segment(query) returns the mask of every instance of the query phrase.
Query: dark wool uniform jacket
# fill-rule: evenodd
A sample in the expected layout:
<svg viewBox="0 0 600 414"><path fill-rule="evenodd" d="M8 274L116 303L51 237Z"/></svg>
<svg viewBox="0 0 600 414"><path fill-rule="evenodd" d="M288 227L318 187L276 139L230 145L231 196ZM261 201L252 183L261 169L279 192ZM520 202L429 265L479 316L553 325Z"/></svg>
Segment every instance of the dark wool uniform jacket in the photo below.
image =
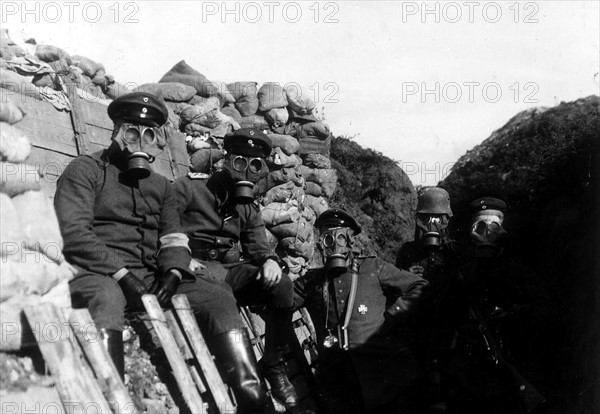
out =
<svg viewBox="0 0 600 414"><path fill-rule="evenodd" d="M372 257L360 257L357 291L348 328L350 347L349 354L360 384L364 402L367 408L374 407L392 400L415 378L408 378L414 371L415 363L407 349L386 327L384 314L390 302L400 296L393 311L396 318L405 318L414 311L420 299L422 290L428 283L419 276L396 267L378 258ZM344 313L351 286L351 272L349 270L340 276L330 279L328 291L328 303L323 310L327 316L327 324L330 329L344 322ZM310 278L317 282L314 290L307 286L307 299L306 303L307 309L314 301L314 295L322 295L318 288L319 280L325 280L325 271L318 271ZM335 353L346 352L337 350L323 355L325 360L329 357L335 358ZM320 317L321 321L315 323L321 325L324 321ZM317 330L322 330L324 326L317 326ZM297 303L300 307L305 303Z"/></svg>
<svg viewBox="0 0 600 414"><path fill-rule="evenodd" d="M223 172L217 172L208 179L194 179L187 176L178 179L172 184L177 197L182 230L188 235L193 256L195 250L202 247L227 248L234 248L240 242L244 258L259 262L271 255L264 224L257 204L236 204L229 201L229 191L233 183L227 174Z"/></svg>
<svg viewBox="0 0 600 414"><path fill-rule="evenodd" d="M68 165L58 181L54 203L64 241L64 253L67 260L79 268L79 276L92 274L109 276L125 266L140 279L157 273L161 275L174 268L185 274L191 259L188 247L174 246L160 249L160 238L180 232L175 196L170 183L165 177L153 172L147 178L139 180L128 179L119 167L107 160L108 149L89 155L78 156ZM116 158L118 154L110 154Z"/></svg>

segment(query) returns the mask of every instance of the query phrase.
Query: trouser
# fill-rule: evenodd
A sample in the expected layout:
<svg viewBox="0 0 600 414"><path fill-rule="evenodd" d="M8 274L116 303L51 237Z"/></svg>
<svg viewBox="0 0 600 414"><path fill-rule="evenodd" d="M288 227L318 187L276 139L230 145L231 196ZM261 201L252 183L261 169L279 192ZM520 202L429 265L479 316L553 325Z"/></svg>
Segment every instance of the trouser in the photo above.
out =
<svg viewBox="0 0 600 414"><path fill-rule="evenodd" d="M235 298L229 285L216 279L197 274L195 279L184 279L178 288L176 294L185 294L188 299L202 331L206 335L215 335L241 328L245 326L239 314ZM93 319L100 328L123 331L124 315L127 302L118 283L110 277L90 274L75 278L70 283L71 296L74 308L88 308ZM148 286L152 283L153 277L148 277L143 280Z"/></svg>

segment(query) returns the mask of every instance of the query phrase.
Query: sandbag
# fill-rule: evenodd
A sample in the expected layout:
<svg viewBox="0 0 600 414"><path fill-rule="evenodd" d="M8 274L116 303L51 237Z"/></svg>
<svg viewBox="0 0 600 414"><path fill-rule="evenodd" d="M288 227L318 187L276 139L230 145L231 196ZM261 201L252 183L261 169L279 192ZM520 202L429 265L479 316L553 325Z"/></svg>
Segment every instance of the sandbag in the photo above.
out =
<svg viewBox="0 0 600 414"><path fill-rule="evenodd" d="M58 264L38 251L23 249L18 253L10 256L1 256L0 262L0 303L16 295L22 294L26 295L35 294L43 294L47 292L63 280L71 280L74 276L75 269L66 261Z"/></svg>
<svg viewBox="0 0 600 414"><path fill-rule="evenodd" d="M299 139L299 147L298 153L302 156L315 153L323 155L329 158L330 154L331 140L331 134L329 137L323 140L323 139L311 136L305 136Z"/></svg>
<svg viewBox="0 0 600 414"><path fill-rule="evenodd" d="M287 155L291 155L297 153L300 146L299 141L295 138L289 135L278 134L272 133L267 134L271 140L273 147L279 147Z"/></svg>
<svg viewBox="0 0 600 414"><path fill-rule="evenodd" d="M302 125L303 136L314 136L318 138L325 139L330 136L330 130L328 125L322 122L316 121L318 122L310 122Z"/></svg>
<svg viewBox="0 0 600 414"><path fill-rule="evenodd" d="M60 231L56 214L51 200L41 191L28 191L11 198L12 202L15 208L20 214L21 232L20 240L13 240L19 243L22 242L29 249L43 253L52 260L60 264L64 259L62 254L63 240Z"/></svg>
<svg viewBox="0 0 600 414"><path fill-rule="evenodd" d="M311 182L319 184L322 188L323 194L327 197L331 197L334 193L337 186L337 171L334 169L314 169L304 165L299 168L302 175L303 175L307 182Z"/></svg>
<svg viewBox="0 0 600 414"><path fill-rule="evenodd" d="M308 196L309 195L317 197L320 197L324 195L322 187L318 184L313 182L306 182L306 187L305 192Z"/></svg>
<svg viewBox="0 0 600 414"><path fill-rule="evenodd" d="M151 83L140 85L136 90L139 91L150 93L166 101L177 102L185 102L190 100L196 93L196 89L191 86L175 82L166 82L162 83Z"/></svg>
<svg viewBox="0 0 600 414"><path fill-rule="evenodd" d="M313 235L313 226L309 223L301 216L300 219L295 222L291 223L285 223L274 226L269 229L273 234L281 240L287 237L294 237L298 240L303 241L308 241Z"/></svg>
<svg viewBox="0 0 600 414"><path fill-rule="evenodd" d="M303 159L303 164L308 167L313 168L330 169L332 164L330 158L321 154L315 153L310 153L301 158Z"/></svg>
<svg viewBox="0 0 600 414"><path fill-rule="evenodd" d="M215 127L218 123L214 125L206 125L207 115L209 112L217 110L220 106L219 100L215 96L210 98L205 98L205 100L192 105L188 104L182 104L177 108L176 113L180 116L183 123L185 124L193 122L211 128ZM201 118L204 122L200 122Z"/></svg>
<svg viewBox="0 0 600 414"><path fill-rule="evenodd" d="M301 257L309 261L313 256L315 248L314 235L308 241L302 241L295 237L291 237L283 238L279 243L279 248L289 255Z"/></svg>
<svg viewBox="0 0 600 414"><path fill-rule="evenodd" d="M90 78L94 78L94 77L99 70L105 70L104 66L87 57L79 55L72 55L72 64L77 67L81 69L83 73Z"/></svg>
<svg viewBox="0 0 600 414"><path fill-rule="evenodd" d="M259 115L252 115L248 116L244 116L239 124L240 124L241 128L254 128L262 130L268 130L269 126L267 122L263 116Z"/></svg>
<svg viewBox="0 0 600 414"><path fill-rule="evenodd" d="M265 206L273 202L288 202L291 200L298 200L302 202L304 195L304 191L303 187L298 187L291 181L288 182L269 189L264 195L261 200L261 204Z"/></svg>
<svg viewBox="0 0 600 414"><path fill-rule="evenodd" d="M49 45L45 45L37 44L35 50L35 56L42 61L47 63L57 72L70 69L68 68L72 63L72 58L67 52L62 49L55 46Z"/></svg>
<svg viewBox="0 0 600 414"><path fill-rule="evenodd" d="M329 205L326 199L322 197L317 197L306 194L304 201L304 205L312 209L317 217L328 209L329 209Z"/></svg>
<svg viewBox="0 0 600 414"><path fill-rule="evenodd" d="M289 168L283 168L276 170L270 171L267 175L267 188L272 188L284 183L293 182L297 186L303 187L305 183L305 180L301 173L295 168L291 167Z"/></svg>
<svg viewBox="0 0 600 414"><path fill-rule="evenodd" d="M288 274L292 282L297 279L301 277L305 274L307 270L306 259L301 256L284 254L282 259L286 264L288 268L289 274Z"/></svg>
<svg viewBox="0 0 600 414"><path fill-rule="evenodd" d="M302 165L302 160L297 154L287 155L285 154L280 147L274 147L270 155L266 159L266 163L271 167L279 168L282 167L297 167Z"/></svg>
<svg viewBox="0 0 600 414"><path fill-rule="evenodd" d="M2 241L0 244L0 254L2 255L15 254L21 247L20 238L21 240L21 218L10 197L10 196L4 193L0 193L0 240ZM2 276L0 273L0 279Z"/></svg>
<svg viewBox="0 0 600 414"><path fill-rule="evenodd" d="M1 122L0 125L0 161L5 161L15 163L24 162L28 157L31 151L32 146L26 134L19 129L9 123Z"/></svg>
<svg viewBox="0 0 600 414"><path fill-rule="evenodd" d="M242 116L239 111L235 108L234 104L229 104L228 106L221 108L221 112L226 115L232 117L236 122L240 123L242 119Z"/></svg>
<svg viewBox="0 0 600 414"><path fill-rule="evenodd" d="M240 81L236 82L227 84L227 88L237 103L244 98L251 98L257 102L257 82L249 81Z"/></svg>
<svg viewBox="0 0 600 414"><path fill-rule="evenodd" d="M0 192L12 197L28 191L41 191L41 186L40 182L41 178L37 166L32 165L28 165L24 163L12 163L0 161Z"/></svg>
<svg viewBox="0 0 600 414"><path fill-rule="evenodd" d="M211 172L211 167L220 160L224 158L224 151L217 149L201 149L194 152L190 155L190 161L191 167L194 172L209 173Z"/></svg>
<svg viewBox="0 0 600 414"><path fill-rule="evenodd" d="M272 129L280 128L284 126L288 122L289 114L286 108L274 108L267 111L264 116L267 121Z"/></svg>
<svg viewBox="0 0 600 414"><path fill-rule="evenodd" d="M42 296L36 294L32 295L19 294L12 297L4 302L0 303L0 324L2 341L0 341L0 351L4 352L11 351L17 351L26 346L36 346L37 343L25 316L22 311L26 306L36 306L42 303L50 303L60 308L68 317L71 307L71 297L67 280L63 280ZM69 326L63 326L57 324L57 336L65 339L72 338ZM44 328L38 326L37 329Z"/></svg>
<svg viewBox="0 0 600 414"><path fill-rule="evenodd" d="M268 111L274 108L285 108L288 104L286 94L282 87L278 84L273 82L267 82L262 85L258 91L257 95L259 104L257 109L262 112Z"/></svg>
<svg viewBox="0 0 600 414"><path fill-rule="evenodd" d="M265 228L266 237L267 239L267 243L269 244L270 252L271 254L275 254L276 249L279 242L277 238L267 229Z"/></svg>
<svg viewBox="0 0 600 414"><path fill-rule="evenodd" d="M316 215L313 209L307 205L303 205L303 207L301 210L301 215L307 220L305 221L310 222L313 226L316 220Z"/></svg>
<svg viewBox="0 0 600 414"><path fill-rule="evenodd" d="M315 107L316 106L313 100L307 96L303 96L302 92L299 86L295 85L285 86L286 95L289 107L293 110L300 115L306 115L311 114Z"/></svg>
<svg viewBox="0 0 600 414"><path fill-rule="evenodd" d="M212 144L205 139L201 137L194 137L190 139L186 138L187 146L188 151L191 153L198 150L205 149L210 149Z"/></svg>
<svg viewBox="0 0 600 414"><path fill-rule="evenodd" d="M209 89L214 88L211 82L202 74L187 64L184 59L174 65L159 81L160 83L171 82L175 82L180 83L194 87L199 95L210 98Z"/></svg>
<svg viewBox="0 0 600 414"><path fill-rule="evenodd" d="M36 89L32 83L33 76L24 76L19 74L15 72L2 67L0 67L0 88L7 90L11 94L26 93L27 90L31 91Z"/></svg>
<svg viewBox="0 0 600 414"><path fill-rule="evenodd" d="M287 203L271 203L261 208L261 214L263 221L268 228L285 223L291 223L299 220L301 215L298 206L297 200L294 200Z"/></svg>
<svg viewBox="0 0 600 414"><path fill-rule="evenodd" d="M195 123L188 123L190 124L186 124L184 128L184 132L189 136L196 137L201 137L205 136L210 133L211 129Z"/></svg>
<svg viewBox="0 0 600 414"><path fill-rule="evenodd" d="M5 122L11 124L17 123L22 119L25 114L21 109L13 100L10 96L12 94L4 89L0 89L0 122Z"/></svg>
<svg viewBox="0 0 600 414"><path fill-rule="evenodd" d="M103 90L105 95L110 99L117 99L124 95L131 93L132 89L118 82L114 82L107 85Z"/></svg>

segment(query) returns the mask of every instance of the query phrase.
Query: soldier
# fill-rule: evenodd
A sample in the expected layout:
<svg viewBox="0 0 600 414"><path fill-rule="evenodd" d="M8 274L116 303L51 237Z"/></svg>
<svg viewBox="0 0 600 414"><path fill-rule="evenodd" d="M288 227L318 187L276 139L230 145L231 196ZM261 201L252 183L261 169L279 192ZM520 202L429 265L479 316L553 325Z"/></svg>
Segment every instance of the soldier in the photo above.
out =
<svg viewBox="0 0 600 414"><path fill-rule="evenodd" d="M122 377L124 368L122 334L125 305L131 310L143 310L141 295L153 292L163 307L168 305L173 294L186 294L199 324L213 326L216 331L225 335L236 335L242 323L232 291L226 284L220 285L195 276L190 270L191 258L187 236L181 231L177 209L177 199L170 182L150 169L150 164L166 145L164 130L160 127L167 121L168 113L165 104L152 94L135 92L114 100L108 107L108 114L114 123L112 142L108 149L89 155L78 156L69 164L59 179L55 199L55 206L65 244L64 252L67 259L79 269L79 275L70 282L73 307L87 307L99 328L105 330L109 352ZM230 373L229 379L238 403L238 413L262 411L268 403L265 387L256 372L253 350L240 347L220 349L220 356L225 355Z"/></svg>
<svg viewBox="0 0 600 414"><path fill-rule="evenodd" d="M242 128L224 137L224 148L227 152L223 170L216 172L206 180L192 173L175 181L174 185L183 230L189 237L192 256L203 264L204 268L198 273L199 277L209 280L226 281L231 287L240 305L265 305L266 309L263 314L266 323L265 342L265 353L259 364L264 375L271 385L273 396L289 409L294 408L298 402L296 392L286 375L283 352L288 340L294 333L292 325L293 285L287 274L282 272L278 257L273 254L267 241L265 227L253 193L254 184L269 172L264 159L271 153L271 139L258 129ZM221 350L247 348L246 354L250 357L252 349L245 330L240 343L240 334L224 333L219 327L203 324L202 328L220 358ZM239 315L228 322L219 314L223 324L238 324ZM218 310L206 309L207 315L218 315ZM222 360L226 361L227 355L222 355Z"/></svg>
<svg viewBox="0 0 600 414"><path fill-rule="evenodd" d="M457 242L450 238L448 226L453 215L450 204L450 198L447 191L438 187L427 187L420 192L417 202L415 236L415 240L404 244L398 252L396 263L396 267L421 275L429 282L427 300L423 305L419 320L416 324L415 335L413 346L415 355L419 363L422 387L424 403L434 409L444 407L440 400L439 379L436 372L427 372L425 368L426 362L426 351L429 343L434 309L437 305L444 285L451 280L459 263ZM399 335L407 335L402 329ZM393 311L395 304L389 310Z"/></svg>
<svg viewBox="0 0 600 414"><path fill-rule="evenodd" d="M550 317L549 300L534 275L530 270L507 257L504 250L504 241L507 233L503 226L505 203L497 198L486 197L473 201L468 208L472 209L470 232L474 259L457 269L457 277L445 286L436 309L426 367L433 377L440 378L440 387L448 412L464 414L485 412L502 414L530 412L543 402L544 398L525 378L536 372L528 365L535 359L536 339L542 337Z"/></svg>
<svg viewBox="0 0 600 414"><path fill-rule="evenodd" d="M106 332L108 348L118 370L123 375L123 353L122 334L125 306L142 310L141 295L150 291L155 292L163 305L175 291L175 287L182 278L191 277L188 268L191 259L186 236L180 231L174 194L167 179L151 170L150 164L166 145L164 131L161 127L167 120L168 112L164 103L151 94L139 92L126 95L112 102L108 107L108 114L114 123L111 145L107 149L88 155L78 156L68 165L58 181L54 203L65 244L64 250L67 260L78 268L79 275L69 283L74 307L87 307L98 326Z"/></svg>
<svg viewBox="0 0 600 414"><path fill-rule="evenodd" d="M428 283L418 275L402 270L373 256L360 256L353 250L354 238L362 230L354 219L343 210L331 209L320 214L315 224L320 234L318 245L323 257L324 268L314 270L296 283L296 307L305 306L310 312L318 332L319 359L317 382L323 413L365 413L410 412L412 408L410 396L415 375L415 361L407 347L389 331L384 314L390 298L401 296L394 314L395 318L407 320L414 311L422 289Z"/></svg>

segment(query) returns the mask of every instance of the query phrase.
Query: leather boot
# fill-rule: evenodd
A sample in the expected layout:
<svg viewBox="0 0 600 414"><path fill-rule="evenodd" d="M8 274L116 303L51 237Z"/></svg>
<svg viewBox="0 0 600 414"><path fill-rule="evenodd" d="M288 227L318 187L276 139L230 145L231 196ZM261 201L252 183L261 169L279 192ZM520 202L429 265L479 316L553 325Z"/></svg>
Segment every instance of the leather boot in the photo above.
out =
<svg viewBox="0 0 600 414"><path fill-rule="evenodd" d="M115 330L110 330L102 329L103 342L119 374L122 381L124 380L124 356L123 335L121 331Z"/></svg>
<svg viewBox="0 0 600 414"><path fill-rule="evenodd" d="M287 377L286 366L283 357L285 349L292 335L295 336L292 324L292 318L293 310L290 308L271 308L266 311L263 317L266 323L265 330L265 353L260 362L262 373L271 386L272 397L283 403L288 410L295 408L298 404L298 397L295 389Z"/></svg>
<svg viewBox="0 0 600 414"><path fill-rule="evenodd" d="M214 336L210 341L210 348L217 361L218 366L225 381L232 389L236 398L238 414L261 413L266 412L268 405L268 400L266 392L266 387L259 373L256 358L246 329L236 329Z"/></svg>

